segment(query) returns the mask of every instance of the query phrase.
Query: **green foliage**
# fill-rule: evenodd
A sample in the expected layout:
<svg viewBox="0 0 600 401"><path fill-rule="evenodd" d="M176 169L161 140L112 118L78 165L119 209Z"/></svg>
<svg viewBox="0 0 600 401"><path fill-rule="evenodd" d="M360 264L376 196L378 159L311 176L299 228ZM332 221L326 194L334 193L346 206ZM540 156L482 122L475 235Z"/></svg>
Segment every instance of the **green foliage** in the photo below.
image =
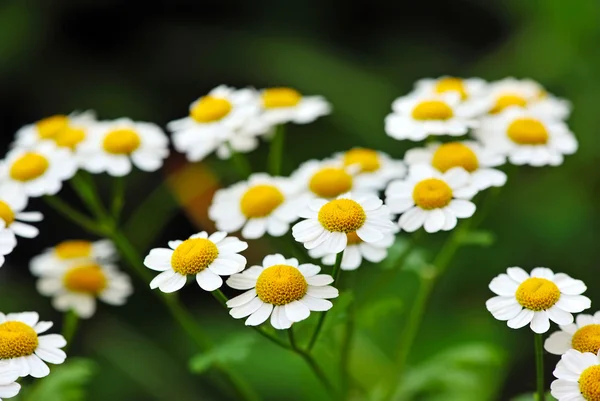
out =
<svg viewBox="0 0 600 401"><path fill-rule="evenodd" d="M458 240L463 245L475 245L484 247L488 247L494 244L495 240L495 235L491 231L485 230L470 230L462 233Z"/></svg>
<svg viewBox="0 0 600 401"><path fill-rule="evenodd" d="M199 374L204 373L210 369L214 364L227 364L233 362L240 362L246 359L250 353L252 347L257 338L246 334L240 334L230 338L220 341L219 344L208 351L194 356L190 359L189 364L190 370L194 373Z"/></svg>
<svg viewBox="0 0 600 401"><path fill-rule="evenodd" d="M524 394L511 399L511 401L538 401L536 394ZM556 400L550 393L546 393L545 401L556 401Z"/></svg>

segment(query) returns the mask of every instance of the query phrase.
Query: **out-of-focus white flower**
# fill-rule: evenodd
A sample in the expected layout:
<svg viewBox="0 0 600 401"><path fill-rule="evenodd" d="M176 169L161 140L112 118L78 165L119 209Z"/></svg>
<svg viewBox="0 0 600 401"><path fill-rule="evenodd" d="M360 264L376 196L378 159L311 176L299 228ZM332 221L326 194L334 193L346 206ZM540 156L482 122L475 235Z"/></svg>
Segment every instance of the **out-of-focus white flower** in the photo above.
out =
<svg viewBox="0 0 600 401"><path fill-rule="evenodd" d="M580 314L576 317L575 323L560 326L560 330L553 333L547 338L544 344L544 348L552 354L561 355L572 349L582 352L590 352L596 354L600 349L600 312L596 312L594 315Z"/></svg>
<svg viewBox="0 0 600 401"><path fill-rule="evenodd" d="M26 223L29 222L38 222L43 220L43 215L39 212L24 212L28 202L28 199L24 192L20 190L19 186L13 183L8 183L0 186L0 226L10 232L13 236L18 236L26 238L34 238L39 234L39 230L34 226Z"/></svg>
<svg viewBox="0 0 600 401"><path fill-rule="evenodd" d="M320 117L331 113L331 105L321 96L304 96L295 89L284 87L275 87L262 90L260 95L262 110L260 118L267 124L271 126L291 122L298 124L306 124L312 122Z"/></svg>
<svg viewBox="0 0 600 401"><path fill-rule="evenodd" d="M363 189L371 188L378 191L383 189L391 180L404 177L406 173L406 168L404 164L401 160L395 160L391 158L386 154L372 149L362 148L354 148L336 155L336 160L339 160L355 174L353 178L354 184L356 188Z"/></svg>
<svg viewBox="0 0 600 401"><path fill-rule="evenodd" d="M478 78L466 78L466 79L448 76L444 76L437 78L427 78L419 80L415 84L415 92L429 95L436 94L441 94L451 92L457 93L463 101L479 97L485 94L487 87L485 80Z"/></svg>
<svg viewBox="0 0 600 401"><path fill-rule="evenodd" d="M109 263L114 262L117 258L117 252L113 243L109 240L100 240L95 242L84 240L66 240L51 248L46 249L43 253L32 258L30 262L30 270L33 275L39 276L49 271L53 271L64 268L78 261L93 261L99 263Z"/></svg>

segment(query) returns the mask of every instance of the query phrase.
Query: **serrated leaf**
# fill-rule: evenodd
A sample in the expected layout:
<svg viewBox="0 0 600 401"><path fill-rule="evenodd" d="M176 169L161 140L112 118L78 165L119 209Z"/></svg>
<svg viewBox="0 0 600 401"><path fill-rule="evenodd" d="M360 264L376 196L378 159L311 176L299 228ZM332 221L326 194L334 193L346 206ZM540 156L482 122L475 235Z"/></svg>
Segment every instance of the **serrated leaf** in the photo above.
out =
<svg viewBox="0 0 600 401"><path fill-rule="evenodd" d="M247 358L250 352L252 344L255 342L255 338L249 335L246 334L233 337L220 342L219 345L206 352L196 355L190 359L189 366L191 371L198 374L204 373L208 370L216 363L224 364L242 361Z"/></svg>
<svg viewBox="0 0 600 401"><path fill-rule="evenodd" d="M464 245L474 245L486 247L491 246L495 241L495 236L492 232L485 230L474 230L464 232L459 238L460 243Z"/></svg>

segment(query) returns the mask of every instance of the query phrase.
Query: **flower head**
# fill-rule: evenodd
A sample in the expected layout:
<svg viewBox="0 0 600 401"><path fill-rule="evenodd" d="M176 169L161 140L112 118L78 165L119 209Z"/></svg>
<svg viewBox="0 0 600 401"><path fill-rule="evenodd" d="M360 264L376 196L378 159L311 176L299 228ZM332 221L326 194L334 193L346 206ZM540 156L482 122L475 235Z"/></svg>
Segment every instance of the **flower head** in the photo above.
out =
<svg viewBox="0 0 600 401"><path fill-rule="evenodd" d="M39 234L39 230L34 226L26 223L29 222L38 222L43 219L43 215L39 212L24 212L28 202L28 198L18 185L11 183L0 185L0 225L13 235L28 238L34 238Z"/></svg>
<svg viewBox="0 0 600 401"><path fill-rule="evenodd" d="M395 160L386 154L372 149L364 148L353 148L345 152L336 155L335 160L341 161L348 170L353 173L353 187L366 190L371 188L375 191L382 190L393 179L403 178L406 173L406 168L404 164L401 160Z"/></svg>
<svg viewBox="0 0 600 401"><path fill-rule="evenodd" d="M489 287L497 296L490 299L486 302L486 307L496 319L507 322L508 327L516 329L529 325L534 333L545 333L550 329L550 320L560 325L568 325L574 322L572 313L580 312L590 307L591 303L590 299L581 295L587 288L582 281L573 279L564 273L553 273L551 269L538 267L532 270L531 274L527 274L524 270L518 267L507 268L507 274L501 274L492 280Z"/></svg>
<svg viewBox="0 0 600 401"><path fill-rule="evenodd" d="M600 360L599 353L592 353L588 352L582 353L576 350L569 350L562 356L553 373L556 378L551 384L551 395L559 401L600 401Z"/></svg>
<svg viewBox="0 0 600 401"><path fill-rule="evenodd" d="M487 89L487 85L485 81L479 78L468 78L466 79L448 76L444 76L435 79L429 78L421 79L415 83L415 92L429 95L438 94L449 93L453 92L459 95L461 100L464 101L479 97L483 95Z"/></svg>
<svg viewBox="0 0 600 401"><path fill-rule="evenodd" d="M322 116L330 114L331 110L330 104L321 96L304 96L296 90L288 87L274 87L262 90L260 94L261 108L261 113L260 118L267 124L271 126L291 122L298 124L306 124L312 122Z"/></svg>
<svg viewBox="0 0 600 401"><path fill-rule="evenodd" d="M332 303L327 300L338 296L338 290L328 284L333 283L333 278L325 274L318 274L322 268L313 264L299 264L297 258L286 259L279 254L265 256L261 266L253 266L238 274L232 275L227 281L227 285L238 290L247 290L246 292L228 301L227 306L231 308L230 315L237 319L248 317L245 324L251 326L259 325L271 317L271 324L276 329L289 329L294 322L301 321L309 317L311 311L327 311L332 307Z"/></svg>
<svg viewBox="0 0 600 401"><path fill-rule="evenodd" d="M42 254L38 255L31 259L30 264L30 269L31 273L37 276L44 275L45 272L51 272L62 269L78 261L89 261L101 263L107 263L114 262L117 258L117 252L113 243L109 240L100 240L95 242L77 239L64 241L51 248L45 250Z"/></svg>
<svg viewBox="0 0 600 401"><path fill-rule="evenodd" d="M596 354L600 349L600 312L596 312L594 315L580 314L576 316L575 323L560 326L560 330L553 333L547 338L544 344L544 348L552 354L561 355L571 349L574 349L583 353L588 352Z"/></svg>

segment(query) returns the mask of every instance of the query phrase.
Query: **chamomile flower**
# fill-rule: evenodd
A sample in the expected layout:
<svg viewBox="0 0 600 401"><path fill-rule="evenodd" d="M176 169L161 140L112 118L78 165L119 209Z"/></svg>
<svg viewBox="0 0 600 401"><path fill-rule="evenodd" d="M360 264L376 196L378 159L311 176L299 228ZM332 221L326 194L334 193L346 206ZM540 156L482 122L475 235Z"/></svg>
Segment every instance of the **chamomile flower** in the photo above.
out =
<svg viewBox="0 0 600 401"><path fill-rule="evenodd" d="M17 241L15 236L13 232L9 230L4 227L0 229L0 267L4 265L5 261L5 256L11 253L17 245ZM0 227L4 223L0 220Z"/></svg>
<svg viewBox="0 0 600 401"><path fill-rule="evenodd" d="M535 267L529 275L520 267L512 267L507 269L507 274L501 274L492 280L489 287L497 296L490 299L486 302L486 307L496 319L507 322L508 327L516 329L529 325L534 333L545 333L550 329L550 320L560 325L568 325L574 322L572 313L578 313L590 307L591 303L590 299L581 295L587 288L582 281L573 279L564 273L554 273L548 268Z"/></svg>
<svg viewBox="0 0 600 401"><path fill-rule="evenodd" d="M320 117L331 113L331 105L321 96L304 96L296 90L288 87L273 87L261 91L260 95L262 110L260 117L266 124L275 125L291 122L298 124L306 124L312 122Z"/></svg>
<svg viewBox="0 0 600 401"><path fill-rule="evenodd" d="M16 184L15 187L30 197L39 197L45 195L56 195L62 187L62 182L71 178L77 170L77 164L71 152L65 148L59 148L53 143L47 141L38 144L29 149L23 148L15 148L8 152L5 159L0 164L0 182Z"/></svg>
<svg viewBox="0 0 600 401"><path fill-rule="evenodd" d="M17 395L21 388L20 384L16 383L16 381L19 377L20 370L19 365L15 362L11 360L0 360L0 401L2 401L2 399L11 398Z"/></svg>
<svg viewBox="0 0 600 401"><path fill-rule="evenodd" d="M173 143L176 150L181 153L185 153L188 160L194 162L202 160L216 150L220 158L228 158L231 150L242 153L250 152L258 146L257 136L267 131L269 127L259 119L260 101L257 92L251 89L237 89L221 85L211 91L208 95L201 97L190 105L188 117L169 122L167 127L173 134Z"/></svg>
<svg viewBox="0 0 600 401"><path fill-rule="evenodd" d="M30 270L32 274L38 276L63 268L67 265L79 260L96 262L101 263L112 262L117 259L117 252L113 243L109 240L101 240L94 242L86 240L66 240L51 248L45 250L42 254L38 255L31 259L30 264Z"/></svg>
<svg viewBox="0 0 600 401"><path fill-rule="evenodd" d="M562 164L565 155L573 154L577 151L578 143L574 135L563 121L549 117L542 112L514 107L505 110L497 116L489 117L488 121L477 134L478 138L488 147L507 155L509 162L516 165L523 165L540 166L549 165L556 166Z"/></svg>
<svg viewBox="0 0 600 401"><path fill-rule="evenodd" d="M0 185L0 218L3 222L4 227L15 236L30 238L34 238L39 234L39 230L35 227L24 222L38 222L43 219L43 215L39 212L24 212L28 202L27 196L20 190L19 186L13 183L9 183L4 185Z"/></svg>
<svg viewBox="0 0 600 401"><path fill-rule="evenodd" d="M342 252L348 246L348 234L353 233L362 241L366 243L374 243L383 240L394 228L388 209L379 198L373 195L355 196L347 192L334 200L316 199L311 201L307 207L298 214L305 219L293 226L292 231L295 240L304 244L305 248L324 255L329 254L336 254Z"/></svg>
<svg viewBox="0 0 600 401"><path fill-rule="evenodd" d="M414 148L407 151L404 160L409 166L419 164L429 164L442 174L452 168L461 167L470 173L471 184L479 191L492 187L499 187L505 185L507 177L505 173L499 170L493 168L501 165L505 163L505 156L494 151L489 147L484 147L473 141L456 141L458 142L438 143L431 143L422 148Z"/></svg>
<svg viewBox="0 0 600 401"><path fill-rule="evenodd" d="M478 78L469 78L465 79L448 76L445 76L434 79L430 78L421 79L415 83L415 92L431 95L432 94L441 94L451 92L457 93L463 101L481 96L485 93L487 86L486 82L482 79Z"/></svg>
<svg viewBox="0 0 600 401"><path fill-rule="evenodd" d="M313 264L299 264L297 258L286 259L279 254L265 256L261 266L253 266L238 274L232 275L227 281L227 285L235 289L247 291L227 302L227 306L231 308L230 315L236 319L247 318L245 324L249 326L257 326L265 322L270 316L272 326L276 329L289 329L293 323L304 320L309 317L311 311L328 311L333 305L328 299L336 298L339 294L337 289L329 285L334 281L331 276L324 274L318 274L322 268Z"/></svg>
<svg viewBox="0 0 600 401"><path fill-rule="evenodd" d="M454 167L442 173L428 165L419 164L410 167L408 177L404 180L398 180L391 182L385 192L386 197L385 202L392 213L402 214L397 222L400 229L411 233L422 227L429 233L452 230L457 224L457 218L469 218L474 214L476 207L470 200L477 192L476 188L470 185L469 173L461 167Z"/></svg>
<svg viewBox="0 0 600 401"><path fill-rule="evenodd" d="M559 330L551 334L546 340L543 347L552 354L561 355L565 353L570 349L574 349L582 353L589 352L596 354L600 349L600 312L596 312L594 315L580 314L576 316L575 323L561 326Z"/></svg>
<svg viewBox="0 0 600 401"><path fill-rule="evenodd" d="M582 353L576 350L569 350L562 356L553 373L556 378L551 384L551 395L559 401L600 401L600 360L600 353L592 353L588 352Z"/></svg>
<svg viewBox="0 0 600 401"><path fill-rule="evenodd" d="M84 141L91 126L96 122L95 113L91 111L81 113L75 112L69 115L56 115L42 119L33 124L26 125L17 131L15 145L18 147L30 148L41 142L48 141L52 141L59 147L75 150L82 141Z"/></svg>
<svg viewBox="0 0 600 401"><path fill-rule="evenodd" d="M227 188L218 190L215 194L209 210L209 216L216 224L217 229L229 233L241 230L242 237L249 239L261 238L265 233L277 237L281 236L288 232L290 223L298 219L297 211L304 203L303 198L296 196L296 185L290 179L281 177L272 177L263 173L254 173L245 181L239 182Z"/></svg>
<svg viewBox="0 0 600 401"><path fill-rule="evenodd" d="M375 190L382 190L391 180L404 177L406 173L406 168L403 162L399 160L395 160L386 154L372 149L362 148L354 148L336 155L336 160L340 160L345 167L351 167L350 171L354 172L353 183L356 188L372 188Z"/></svg>
<svg viewBox="0 0 600 401"><path fill-rule="evenodd" d="M107 172L110 176L121 177L130 173L132 169L132 164L144 171L157 171L163 164L164 160L169 154L169 141L164 132L155 124L143 122L135 122L126 118L109 121L98 122L90 132L86 141L81 144L79 150L79 162L82 168L92 173L98 173Z"/></svg>
<svg viewBox="0 0 600 401"><path fill-rule="evenodd" d="M39 321L38 313L33 312L0 314L0 360L10 360L17 364L20 377L31 376L39 379L46 376L51 372L45 362L56 364L62 364L66 358L66 354L61 350L66 344L64 337L58 334L52 334L40 335L52 327L52 322ZM0 370L0 374L4 371Z"/></svg>
<svg viewBox="0 0 600 401"><path fill-rule="evenodd" d="M466 134L469 129L477 126L478 122L475 118L479 112L479 108L465 103L461 103L460 95L455 92L428 95L415 93L396 99L392 105L393 112L385 118L385 132L394 139L402 140L406 139L414 141L420 141L431 135L443 135L460 136Z"/></svg>
<svg viewBox="0 0 600 401"><path fill-rule="evenodd" d="M234 237L227 237L226 232L216 232L208 236L207 232L201 232L184 241L169 241L170 249L158 248L151 250L144 260L145 267L162 272L152 280L149 286L153 289L157 288L166 293L176 292L187 283L187 276L194 275L199 286L206 291L213 291L221 287L223 283L221 276L231 275L242 271L246 265L246 258L238 253L248 248L246 243Z"/></svg>

